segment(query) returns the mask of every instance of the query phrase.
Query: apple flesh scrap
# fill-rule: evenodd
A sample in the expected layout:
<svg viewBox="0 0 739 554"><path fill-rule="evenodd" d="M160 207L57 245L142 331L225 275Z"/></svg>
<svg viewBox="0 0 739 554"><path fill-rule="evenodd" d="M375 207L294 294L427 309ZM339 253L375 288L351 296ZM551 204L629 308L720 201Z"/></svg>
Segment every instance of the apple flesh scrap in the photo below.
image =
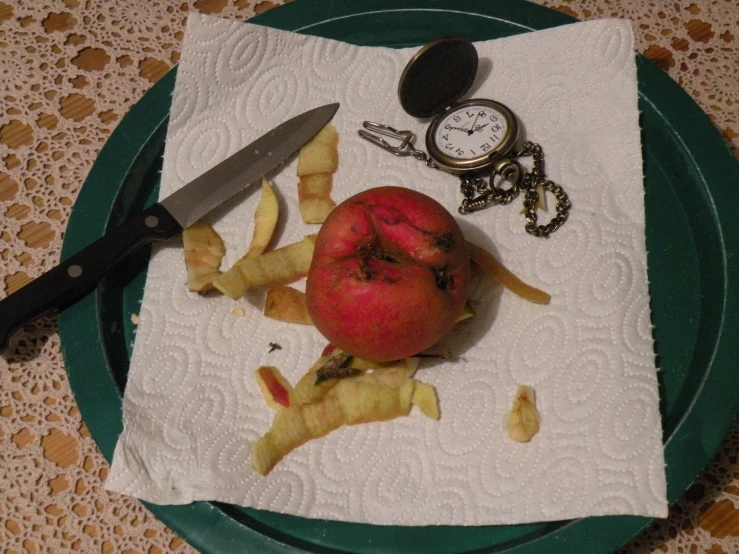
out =
<svg viewBox="0 0 739 554"><path fill-rule="evenodd" d="M427 349L443 337L463 312L470 282L470 263L467 245L460 228L449 212L434 199L410 189L389 186L369 189L344 201L331 212L319 231L306 284L306 299L310 317L317 329L334 345L352 355L379 362L407 358Z"/></svg>

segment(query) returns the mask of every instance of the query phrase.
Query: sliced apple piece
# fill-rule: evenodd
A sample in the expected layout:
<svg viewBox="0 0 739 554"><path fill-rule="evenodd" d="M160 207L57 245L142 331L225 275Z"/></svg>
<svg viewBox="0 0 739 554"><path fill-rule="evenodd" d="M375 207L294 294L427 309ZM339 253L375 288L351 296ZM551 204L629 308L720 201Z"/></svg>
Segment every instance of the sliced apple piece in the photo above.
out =
<svg viewBox="0 0 739 554"><path fill-rule="evenodd" d="M333 186L333 175L329 173L318 173L320 174L306 175L299 177L298 190L298 197L301 214L303 221L308 224L319 223L323 223L328 215L336 206L336 202L330 198Z"/></svg>
<svg viewBox="0 0 739 554"><path fill-rule="evenodd" d="M269 290L266 296L264 311L265 316L276 320L307 325L313 325L308 313L304 293L292 287L285 285L280 285Z"/></svg>
<svg viewBox="0 0 739 554"><path fill-rule="evenodd" d="M537 288L527 284L510 271L489 252L483 248L467 241L470 258L473 263L478 264L481 268L495 279L504 287L522 298L535 303L548 304L552 297L547 293Z"/></svg>
<svg viewBox="0 0 739 554"><path fill-rule="evenodd" d="M223 293L235 300L241 298L249 287L263 285L291 282L307 275L311 263L316 235L309 235L299 242L290 244L278 249L266 252L253 258L238 260L234 266L213 281L213 286Z"/></svg>
<svg viewBox="0 0 739 554"><path fill-rule="evenodd" d="M184 255L187 272L187 282L188 290L192 292L204 292L213 288L212 281L221 274L219 269L221 261L225 253L225 247L222 239L212 226L202 221L198 221L183 230Z"/></svg>
<svg viewBox="0 0 739 554"><path fill-rule="evenodd" d="M262 182L261 197L256 209L254 218L255 224L252 239L248 250L242 259L246 259L253 258L263 253L266 249L270 242L279 217L279 206L277 197L271 185L267 179L263 178Z"/></svg>

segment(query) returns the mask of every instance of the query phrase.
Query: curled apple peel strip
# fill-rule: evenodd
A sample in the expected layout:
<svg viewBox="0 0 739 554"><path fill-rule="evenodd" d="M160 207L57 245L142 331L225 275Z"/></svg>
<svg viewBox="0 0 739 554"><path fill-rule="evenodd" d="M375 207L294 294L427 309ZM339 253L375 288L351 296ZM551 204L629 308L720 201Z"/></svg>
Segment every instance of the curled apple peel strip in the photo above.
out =
<svg viewBox="0 0 739 554"><path fill-rule="evenodd" d="M543 304L547 304L551 301L551 296L545 292L524 282L509 270L489 252L483 248L476 245L469 241L467 241L471 261L476 264L500 283L504 287L520 297L535 303Z"/></svg>
<svg viewBox="0 0 739 554"><path fill-rule="evenodd" d="M330 212L336 207L336 203L330 196L333 186L333 174L338 170L338 145L339 135L334 125L328 124L308 143L301 149L298 160L297 175L299 179L298 186L298 199L302 218L305 223L323 223Z"/></svg>
<svg viewBox="0 0 739 554"><path fill-rule="evenodd" d="M254 257L240 260L231 268L213 281L213 286L223 293L235 300L241 298L251 286L267 285L295 281L307 275L312 259L315 242L315 235L308 235L302 241L289 244L281 248L269 251Z"/></svg>
<svg viewBox="0 0 739 554"><path fill-rule="evenodd" d="M212 281L222 274L219 269L222 258L225 254L225 247L222 239L212 226L202 221L198 221L183 230L183 235L184 256L187 273L187 284L189 292L204 292L213 289Z"/></svg>
<svg viewBox="0 0 739 554"><path fill-rule="evenodd" d="M261 196L255 212L254 219L255 223L251 243L246 253L241 259L248 259L253 258L265 252L272 238L274 231L279 218L279 206L277 197L268 179L262 178Z"/></svg>
<svg viewBox="0 0 739 554"><path fill-rule="evenodd" d="M290 405L279 409L269 430L251 445L252 467L261 474L266 476L285 455L306 442L322 437L343 426L387 420L409 415L412 406L417 405L423 414L434 419L439 419L438 397L434 388L411 377L417 368L418 359L411 358L371 369L365 368L372 363L365 360L357 360L359 375L340 379L329 379L316 384L316 374L332 360L344 360L346 356L340 349L335 349L327 356L322 356L308 371L291 390ZM271 397L265 393L265 398L270 401Z"/></svg>

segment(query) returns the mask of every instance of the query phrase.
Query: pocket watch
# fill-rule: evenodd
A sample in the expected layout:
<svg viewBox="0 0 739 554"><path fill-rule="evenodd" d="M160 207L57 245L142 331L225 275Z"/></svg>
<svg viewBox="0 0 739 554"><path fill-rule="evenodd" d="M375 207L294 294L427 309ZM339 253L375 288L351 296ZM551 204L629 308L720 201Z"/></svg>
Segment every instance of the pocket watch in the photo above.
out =
<svg viewBox="0 0 739 554"><path fill-rule="evenodd" d="M425 138L426 152L413 147L414 134L409 131L399 131L385 124L366 121L359 135L398 156L412 155L430 167L460 176L463 198L459 210L464 215L490 206L509 204L523 192L526 232L539 237L547 237L567 220L571 204L563 188L547 179L544 172L544 154L540 145L525 140L519 149L520 129L518 118L507 106L495 100L480 98L461 100L475 82L478 65L478 55L473 43L459 37L442 37L422 47L410 60L402 72L398 87L398 95L401 106L409 115L421 119L431 119ZM556 197L556 213L546 225L538 225L537 209L546 190ZM534 169L524 173L518 159L531 156ZM378 135L384 135L400 140L400 144L393 146ZM508 182L508 189L498 185Z"/></svg>
<svg viewBox="0 0 739 554"><path fill-rule="evenodd" d="M433 118L426 132L426 146L428 153L440 168L451 173L462 174L487 168L496 160L509 153L518 139L519 131L518 120L512 111L502 103L487 99L472 99L459 101L469 90L474 81L478 66L478 55L473 43L458 37L444 37L431 42L419 50L407 64L400 78L398 89L399 102L406 113L417 118Z"/></svg>

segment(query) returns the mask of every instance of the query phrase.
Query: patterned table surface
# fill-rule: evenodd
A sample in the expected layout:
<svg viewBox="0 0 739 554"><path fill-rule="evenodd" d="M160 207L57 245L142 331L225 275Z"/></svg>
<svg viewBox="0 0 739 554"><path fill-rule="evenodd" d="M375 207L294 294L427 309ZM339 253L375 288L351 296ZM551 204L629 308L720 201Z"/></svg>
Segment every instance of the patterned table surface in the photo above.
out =
<svg viewBox="0 0 739 554"><path fill-rule="evenodd" d="M154 2L146 0L0 0L0 298L11 293L56 264L73 204L101 146L130 107L177 62L187 14L193 10L243 20L284 3L254 0L173 0ZM48 316L14 338L10 352L0 358L0 547L3 553L70 552L132 553L195 552L192 548L148 512L138 501L102 490L108 467L81 419L68 384L61 355L55 316ZM536 0L540 3L581 19L619 17L633 20L638 50L662 68L691 95L712 120L736 155L739 151L739 5L733 0L677 1L606 0ZM739 424L735 426L709 468L672 509L668 519L657 523L623 550L627 553L666 552L730 553L739 551Z"/></svg>

